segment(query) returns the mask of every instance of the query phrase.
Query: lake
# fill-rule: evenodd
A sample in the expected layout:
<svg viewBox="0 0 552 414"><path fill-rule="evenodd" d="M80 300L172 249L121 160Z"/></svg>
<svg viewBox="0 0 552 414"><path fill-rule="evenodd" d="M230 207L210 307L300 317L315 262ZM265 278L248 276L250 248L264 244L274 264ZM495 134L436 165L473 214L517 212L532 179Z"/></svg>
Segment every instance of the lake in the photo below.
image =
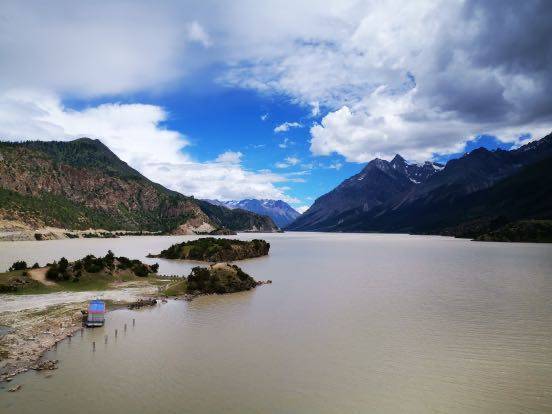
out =
<svg viewBox="0 0 552 414"><path fill-rule="evenodd" d="M46 357L60 360L59 369L46 379L44 373L28 372L0 389L0 413L9 413L184 413L552 413L552 245L483 243L441 237L367 234L284 233L259 235L240 234L239 239L263 238L271 243L270 256L237 263L258 280L272 279L274 284L257 287L254 291L223 296L200 297L192 302L173 301L140 311L120 310L109 313L107 324L59 344L57 351L50 351ZM103 256L109 248L119 255L160 263L160 273L186 275L196 263L144 258L147 253L156 253L173 243L194 237L144 237L0 243L0 270L18 259L43 263L64 256L72 260L90 253ZM9 394L4 389L23 383L23 390ZM92 340L97 342L96 352L92 352ZM105 345L103 339L107 333L110 341Z"/></svg>

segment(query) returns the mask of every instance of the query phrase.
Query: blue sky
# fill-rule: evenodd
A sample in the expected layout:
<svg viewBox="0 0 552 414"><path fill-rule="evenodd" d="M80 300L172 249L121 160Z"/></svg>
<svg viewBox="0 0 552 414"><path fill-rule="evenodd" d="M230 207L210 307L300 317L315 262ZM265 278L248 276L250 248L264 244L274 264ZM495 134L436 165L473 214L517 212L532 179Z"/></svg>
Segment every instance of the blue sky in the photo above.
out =
<svg viewBox="0 0 552 414"><path fill-rule="evenodd" d="M100 139L120 157L149 178L175 190L204 199L281 198L302 209L375 157L390 159L398 152L411 162L430 160L445 162L479 146L508 149L549 134L552 123L552 81L549 75L552 46L539 41L552 36L549 20L552 7L546 2L475 2L470 0L402 2L398 0L375 2L362 0L233 2L222 8L215 2L172 1L152 2L119 0L90 3L55 0L49 3L4 1L0 37L0 58L3 63L0 81L0 140L68 140L83 136ZM498 25L509 30L491 30Z"/></svg>

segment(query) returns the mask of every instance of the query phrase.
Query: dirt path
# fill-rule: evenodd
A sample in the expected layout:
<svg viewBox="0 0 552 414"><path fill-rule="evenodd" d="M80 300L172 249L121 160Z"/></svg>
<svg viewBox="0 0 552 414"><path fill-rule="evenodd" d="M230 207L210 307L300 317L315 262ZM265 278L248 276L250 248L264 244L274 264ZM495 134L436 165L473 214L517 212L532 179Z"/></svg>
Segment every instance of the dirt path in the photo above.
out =
<svg viewBox="0 0 552 414"><path fill-rule="evenodd" d="M43 267L45 268L32 269L28 271L29 276L33 279L47 286L54 286L57 284L54 282L50 281L46 279L46 273L48 269L47 267Z"/></svg>

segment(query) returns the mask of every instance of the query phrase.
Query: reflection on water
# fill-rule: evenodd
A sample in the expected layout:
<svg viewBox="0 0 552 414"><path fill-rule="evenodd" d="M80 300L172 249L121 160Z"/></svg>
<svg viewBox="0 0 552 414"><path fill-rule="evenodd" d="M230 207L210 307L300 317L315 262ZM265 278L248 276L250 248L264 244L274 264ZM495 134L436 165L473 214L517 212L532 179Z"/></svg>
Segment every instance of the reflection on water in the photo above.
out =
<svg viewBox="0 0 552 414"><path fill-rule="evenodd" d="M110 313L105 328L90 330L63 343L47 357L60 359L60 367L49 379L42 373L27 373L8 385L25 384L19 393L0 392L0 413L116 412L121 413L219 413L349 413L356 412L427 413L477 413L552 412L552 249L551 245L480 243L443 238L394 235L263 234L272 244L270 257L241 262L240 266L258 279L272 279L274 283L246 293L200 298L190 303L177 301L138 311L120 310ZM0 245L0 267L6 267L19 257L43 263L63 255L73 259L90 252L103 255L110 248L117 254L140 259L182 238L139 237L133 238L11 243ZM162 273L187 274L193 263L160 261ZM96 341L96 351L92 352L92 341ZM243 239L259 235L241 235ZM114 330L120 331L115 341Z"/></svg>

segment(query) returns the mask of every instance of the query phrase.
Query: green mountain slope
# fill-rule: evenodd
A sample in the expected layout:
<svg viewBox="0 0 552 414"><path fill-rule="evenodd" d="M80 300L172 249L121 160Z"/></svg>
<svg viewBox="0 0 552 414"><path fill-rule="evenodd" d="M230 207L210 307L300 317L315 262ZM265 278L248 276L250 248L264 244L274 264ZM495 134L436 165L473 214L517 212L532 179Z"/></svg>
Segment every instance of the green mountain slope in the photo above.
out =
<svg viewBox="0 0 552 414"><path fill-rule="evenodd" d="M142 230L180 233L207 232L224 228L237 231L274 231L278 229L269 218L242 211L227 211L207 208L198 200L177 193L147 179L120 159L98 140L84 138L68 142L44 142L0 143L0 218L21 221L35 227L50 226L74 229L101 228L109 230Z"/></svg>

